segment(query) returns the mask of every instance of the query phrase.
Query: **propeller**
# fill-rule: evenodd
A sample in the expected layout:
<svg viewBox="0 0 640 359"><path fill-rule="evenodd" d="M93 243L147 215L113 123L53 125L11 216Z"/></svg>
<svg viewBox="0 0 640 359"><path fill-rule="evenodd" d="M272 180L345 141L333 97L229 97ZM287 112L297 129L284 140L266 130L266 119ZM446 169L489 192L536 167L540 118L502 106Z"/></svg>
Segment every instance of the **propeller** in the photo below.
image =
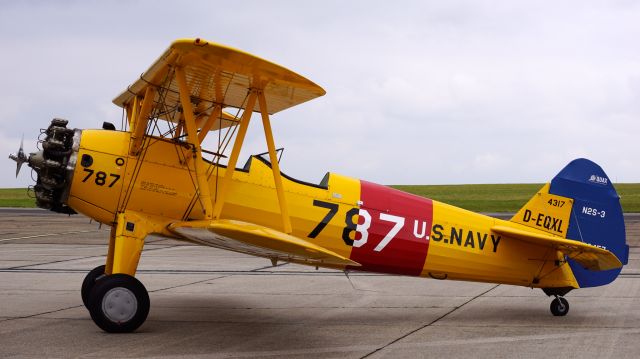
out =
<svg viewBox="0 0 640 359"><path fill-rule="evenodd" d="M18 175L23 163L27 162L28 160L25 154L24 155L23 146L24 136L22 136L20 147L18 152L17 155L11 154L10 153L9 158L13 160L17 163L16 174L16 179Z"/></svg>

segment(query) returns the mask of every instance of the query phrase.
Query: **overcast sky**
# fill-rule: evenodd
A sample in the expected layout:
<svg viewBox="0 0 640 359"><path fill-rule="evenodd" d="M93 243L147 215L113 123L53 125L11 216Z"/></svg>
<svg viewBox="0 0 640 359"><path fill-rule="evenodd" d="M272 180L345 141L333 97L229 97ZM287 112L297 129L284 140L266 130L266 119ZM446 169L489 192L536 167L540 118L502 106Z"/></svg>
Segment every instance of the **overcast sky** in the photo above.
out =
<svg viewBox="0 0 640 359"><path fill-rule="evenodd" d="M328 95L273 116L276 145L285 147L281 170L289 175L312 182L319 181L327 170L384 184L440 184L542 182L549 180L573 158L587 157L599 163L615 182L640 182L640 1L627 1L170 1L4 1L0 2L0 40L2 44L0 100L0 149L5 159L0 178L0 187L21 187L32 183L28 167L15 180L15 164L5 157L16 150L24 133L26 152L34 151L37 134L54 117L67 118L73 128L98 128L104 120L120 124L121 110L110 101L133 81L177 38L198 37L238 48L295 70L323 87ZM250 153L266 151L259 121L253 121L242 163Z"/></svg>

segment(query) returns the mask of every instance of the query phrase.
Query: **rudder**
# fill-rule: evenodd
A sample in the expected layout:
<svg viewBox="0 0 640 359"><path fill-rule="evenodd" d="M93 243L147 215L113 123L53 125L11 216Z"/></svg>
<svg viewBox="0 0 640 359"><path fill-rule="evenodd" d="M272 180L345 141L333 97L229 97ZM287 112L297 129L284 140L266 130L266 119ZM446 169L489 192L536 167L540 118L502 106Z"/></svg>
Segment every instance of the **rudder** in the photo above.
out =
<svg viewBox="0 0 640 359"><path fill-rule="evenodd" d="M599 165L589 160L581 158L572 161L556 175L550 183L549 192L551 194L570 198L573 202L566 238L582 241L608 250L616 255L623 264L628 264L629 247L626 242L624 219L618 195L609 178ZM613 281L620 274L621 268L604 271L591 271L584 268L574 261L569 259L569 264L580 287L591 287L604 285Z"/></svg>

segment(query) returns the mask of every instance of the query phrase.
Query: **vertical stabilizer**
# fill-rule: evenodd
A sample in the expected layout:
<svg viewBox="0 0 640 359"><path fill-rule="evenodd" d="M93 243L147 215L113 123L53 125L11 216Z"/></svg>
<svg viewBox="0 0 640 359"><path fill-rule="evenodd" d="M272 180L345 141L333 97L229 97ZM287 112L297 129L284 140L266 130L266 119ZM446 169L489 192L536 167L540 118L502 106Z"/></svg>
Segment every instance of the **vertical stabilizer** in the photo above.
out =
<svg viewBox="0 0 640 359"><path fill-rule="evenodd" d="M623 264L627 264L628 260L629 248L626 242L624 219L618 195L610 179L598 164L586 159L576 159L570 163L551 181L549 190L550 194L571 198L573 203L567 234L567 238L577 240L603 248L613 252ZM603 285L612 282L620 272L622 268L598 272L586 270L576 262L569 260L571 268L580 287L590 287Z"/></svg>
<svg viewBox="0 0 640 359"><path fill-rule="evenodd" d="M627 264L629 250L626 241L624 220L618 195L610 180L600 166L587 159L575 159L564 168L551 181L540 189L514 216L511 221L542 231L554 236L579 241L605 249L613 253L623 265ZM608 284L620 274L621 268L602 271L587 270L575 260L567 259L579 287L590 287Z"/></svg>

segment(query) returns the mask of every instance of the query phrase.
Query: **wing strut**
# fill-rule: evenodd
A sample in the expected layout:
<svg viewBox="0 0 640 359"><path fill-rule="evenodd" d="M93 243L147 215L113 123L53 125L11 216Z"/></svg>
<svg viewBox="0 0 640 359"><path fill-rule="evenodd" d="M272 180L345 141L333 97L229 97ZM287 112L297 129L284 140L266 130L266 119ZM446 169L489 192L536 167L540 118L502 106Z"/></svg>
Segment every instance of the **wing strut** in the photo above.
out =
<svg viewBox="0 0 640 359"><path fill-rule="evenodd" d="M180 67L176 67L175 72L175 76L179 87L180 101L183 109L184 121L184 126L186 129L188 142L192 145L193 156L195 160L194 165L198 187L198 196L204 211L204 215L205 219L211 219L213 214L211 197L206 174L205 162L202 160L202 156L196 123L190 97L190 91L188 87L184 69Z"/></svg>
<svg viewBox="0 0 640 359"><path fill-rule="evenodd" d="M134 117L130 123L132 134L132 141L130 149L130 154L136 156L140 151L149 119L149 115L151 111L156 91L153 86L146 87L146 89L143 101L140 109L138 110L136 105L134 102Z"/></svg>
<svg viewBox="0 0 640 359"><path fill-rule="evenodd" d="M237 162L242 145L247 131L253 108L254 108L257 96L257 90L252 89L248 97L246 106L242 115L237 136L228 161L226 172L221 184L220 190L218 193L213 211L213 219L219 219L225 199L226 194L228 191Z"/></svg>
<svg viewBox="0 0 640 359"><path fill-rule="evenodd" d="M292 228L287 205L278 161L265 97L264 92L260 89L252 88L240 122L240 128L230 156L225 175L223 179L219 193L214 206L213 219L220 219L220 215L224 204L226 194L228 191L235 168L240 150L242 146L252 112L250 109L254 108L256 100L258 101L266 140L280 209L283 226L283 233L292 234Z"/></svg>
<svg viewBox="0 0 640 359"><path fill-rule="evenodd" d="M289 215L283 188L281 175L277 156L267 107L264 92L260 91L258 94L258 99L265 135L275 184L283 223L284 232L288 234L292 234L292 228Z"/></svg>
<svg viewBox="0 0 640 359"><path fill-rule="evenodd" d="M219 118L222 114L222 107L220 104L216 104L210 115L206 121L202 127L201 125L201 130L198 136L199 141L202 142L205 138L215 123Z"/></svg>

